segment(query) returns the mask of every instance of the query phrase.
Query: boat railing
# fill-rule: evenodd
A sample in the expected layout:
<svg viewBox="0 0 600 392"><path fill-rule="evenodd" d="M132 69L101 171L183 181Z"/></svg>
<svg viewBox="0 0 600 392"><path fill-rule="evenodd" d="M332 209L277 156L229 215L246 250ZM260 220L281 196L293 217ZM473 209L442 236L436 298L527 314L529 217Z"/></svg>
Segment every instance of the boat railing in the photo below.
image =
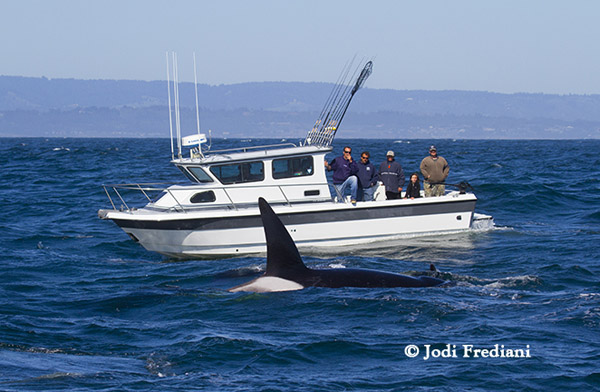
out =
<svg viewBox="0 0 600 392"><path fill-rule="evenodd" d="M214 150L207 151L207 153L213 154L215 153L236 152L240 151L243 152L247 152L251 150L262 149L260 150L268 149L272 149L286 147L298 147L293 143L289 142L287 143L273 144L269 145L253 146L239 147L226 149Z"/></svg>
<svg viewBox="0 0 600 392"><path fill-rule="evenodd" d="M131 184L110 184L102 185L105 192L114 210L126 211L131 212L136 210L136 207L130 207L131 202L126 202L125 192L132 191L142 195L146 199L148 203L152 203L156 201L156 197L166 192L172 197L176 204L176 206L169 208L169 210L186 213L190 210L200 208L207 208L206 204L196 207L184 207L185 203L180 201L176 196L170 186L175 185L186 185L186 190L222 190L226 196L229 202L226 204L219 204L215 206L221 208L228 205L236 211L243 204L249 204L246 202L235 202L233 198L228 190L241 189L248 190L270 188L277 188L281 194L286 205L292 206L292 201L285 192L283 187L301 187L320 186L327 185L323 183L294 184L274 185L214 186L207 187L201 185L195 186L186 183L133 183ZM115 202L121 202L121 207L117 208ZM153 199L153 194L158 194Z"/></svg>

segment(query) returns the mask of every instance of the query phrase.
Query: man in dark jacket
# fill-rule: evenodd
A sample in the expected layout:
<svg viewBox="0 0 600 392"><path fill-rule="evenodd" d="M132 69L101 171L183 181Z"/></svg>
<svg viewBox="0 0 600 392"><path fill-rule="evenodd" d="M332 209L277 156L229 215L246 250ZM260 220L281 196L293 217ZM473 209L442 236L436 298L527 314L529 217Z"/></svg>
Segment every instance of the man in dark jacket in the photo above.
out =
<svg viewBox="0 0 600 392"><path fill-rule="evenodd" d="M338 201L343 202L344 193L347 187L350 187L352 205L355 205L357 200L358 180L356 176L358 169L356 162L352 159L350 147L346 146L343 150L343 155L335 158L330 165L326 160L324 163L328 171L334 170L334 172L332 177L334 186L338 194Z"/></svg>
<svg viewBox="0 0 600 392"><path fill-rule="evenodd" d="M358 196L358 200L368 201L372 201L378 180L378 176L374 165L369 160L370 155L368 151L361 152L361 159L357 162L358 170L357 176L359 181Z"/></svg>
<svg viewBox="0 0 600 392"><path fill-rule="evenodd" d="M388 200L395 199L399 199L401 196L402 187L404 186L405 180L403 169L399 163L394 160L395 153L391 150L386 153L387 160L380 165L379 176L379 180L381 180L385 186L386 190L386 197Z"/></svg>

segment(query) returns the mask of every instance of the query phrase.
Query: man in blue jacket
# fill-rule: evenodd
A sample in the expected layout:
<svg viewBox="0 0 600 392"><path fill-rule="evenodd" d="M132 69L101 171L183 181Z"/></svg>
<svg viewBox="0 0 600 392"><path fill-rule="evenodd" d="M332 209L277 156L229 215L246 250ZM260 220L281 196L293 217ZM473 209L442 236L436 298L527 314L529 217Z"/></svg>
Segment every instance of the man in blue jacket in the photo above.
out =
<svg viewBox="0 0 600 392"><path fill-rule="evenodd" d="M377 172L374 165L369 160L370 155L368 151L361 152L361 159L357 163L358 170L357 175L359 183L358 196L358 200L368 201L372 201L378 180Z"/></svg>
<svg viewBox="0 0 600 392"><path fill-rule="evenodd" d="M379 178L385 186L386 190L386 196L387 200L398 199L401 197L402 188L405 182L404 172L400 164L394 160L394 155L395 157L394 151L389 150L386 155L388 159L380 165Z"/></svg>
<svg viewBox="0 0 600 392"><path fill-rule="evenodd" d="M338 201L343 202L343 196L347 187L350 187L351 197L351 201L353 205L356 205L358 185L358 180L356 176L358 169L356 162L352 159L351 152L352 151L350 147L346 146L343 150L343 155L335 158L330 165L326 160L324 163L328 171L334 170L334 172L332 177L334 186L338 194Z"/></svg>

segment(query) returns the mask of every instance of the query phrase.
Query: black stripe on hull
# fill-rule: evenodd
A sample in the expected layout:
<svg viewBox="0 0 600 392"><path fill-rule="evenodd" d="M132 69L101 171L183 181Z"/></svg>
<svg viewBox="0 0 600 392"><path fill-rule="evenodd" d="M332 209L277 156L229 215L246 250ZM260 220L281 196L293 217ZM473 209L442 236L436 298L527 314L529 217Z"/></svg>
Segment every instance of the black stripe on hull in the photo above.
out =
<svg viewBox="0 0 600 392"><path fill-rule="evenodd" d="M428 215L448 213L455 213L474 212L476 200L468 200L412 205L395 205L360 208L352 208L340 210L324 210L308 212L290 213L283 213L277 214L285 226L315 223L320 223L377 219ZM153 221L135 220L113 219L116 224L122 228L169 230L221 230L225 229L262 227L262 222L257 209L257 215L236 217L182 219L163 221Z"/></svg>

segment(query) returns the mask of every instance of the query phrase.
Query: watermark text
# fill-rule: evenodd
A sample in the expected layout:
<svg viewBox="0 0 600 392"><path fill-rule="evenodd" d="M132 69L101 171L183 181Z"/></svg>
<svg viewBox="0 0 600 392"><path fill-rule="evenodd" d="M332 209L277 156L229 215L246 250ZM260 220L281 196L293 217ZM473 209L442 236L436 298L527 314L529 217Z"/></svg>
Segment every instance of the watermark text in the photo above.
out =
<svg viewBox="0 0 600 392"><path fill-rule="evenodd" d="M490 347L477 347L471 344L456 345L454 344L447 344L441 347L433 347L429 344L422 345L422 347L410 344L406 346L404 350L405 357L414 358L421 357L426 361L432 358L531 358L531 353L530 344L523 347L506 347L502 344L495 344Z"/></svg>

